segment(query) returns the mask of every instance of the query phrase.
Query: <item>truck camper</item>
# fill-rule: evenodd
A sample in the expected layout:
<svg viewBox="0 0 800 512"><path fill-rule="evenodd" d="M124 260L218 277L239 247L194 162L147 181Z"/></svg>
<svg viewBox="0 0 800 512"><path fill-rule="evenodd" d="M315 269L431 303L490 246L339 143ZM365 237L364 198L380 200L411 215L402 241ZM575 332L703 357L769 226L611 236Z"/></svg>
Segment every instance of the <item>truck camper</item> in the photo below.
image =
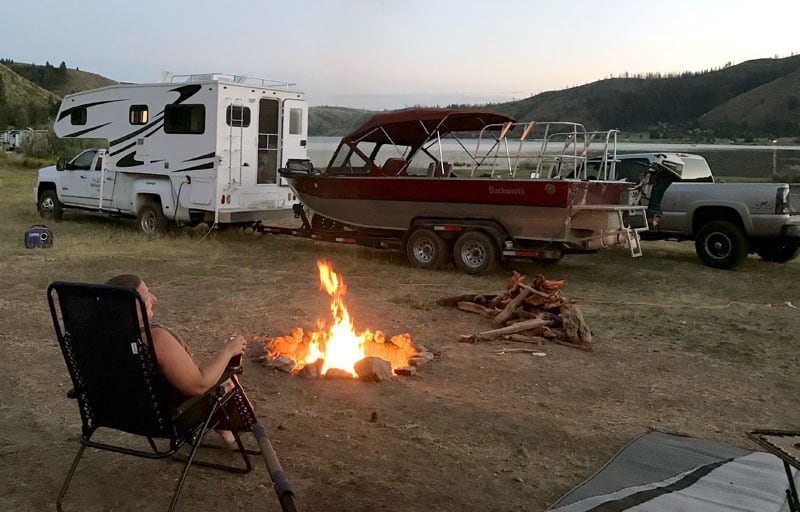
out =
<svg viewBox="0 0 800 512"><path fill-rule="evenodd" d="M149 233L163 231L173 224L193 225L204 222L222 225L250 223L287 214L296 202L294 193L277 171L290 159L306 158L308 107L303 93L295 90L292 83L215 73L211 74L168 76L164 82L149 84L121 84L69 95L64 98L53 126L58 137L108 140L108 148L87 150L70 161L40 170L33 196L43 218L61 219L64 208L76 208L136 217L140 230Z"/></svg>

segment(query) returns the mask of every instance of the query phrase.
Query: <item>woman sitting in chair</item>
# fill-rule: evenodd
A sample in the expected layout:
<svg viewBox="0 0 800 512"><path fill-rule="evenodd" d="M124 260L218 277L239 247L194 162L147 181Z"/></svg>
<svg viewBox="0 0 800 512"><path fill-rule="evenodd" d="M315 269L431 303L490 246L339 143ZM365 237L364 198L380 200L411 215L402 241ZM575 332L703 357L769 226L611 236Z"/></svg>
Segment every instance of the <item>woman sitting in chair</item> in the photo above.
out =
<svg viewBox="0 0 800 512"><path fill-rule="evenodd" d="M157 324L150 323L150 329L159 368L176 393L175 400L178 403L193 396L201 395L218 383L232 358L244 354L247 342L242 335L231 336L224 344L219 352L202 368L195 363L187 346L168 329ZM104 284L130 287L137 291L145 304L148 321L153 318L153 306L158 299L148 288L144 281L138 275L126 274L117 276L109 280ZM227 431L217 431L229 445L234 441L232 434ZM227 380L225 388L229 392L234 384Z"/></svg>

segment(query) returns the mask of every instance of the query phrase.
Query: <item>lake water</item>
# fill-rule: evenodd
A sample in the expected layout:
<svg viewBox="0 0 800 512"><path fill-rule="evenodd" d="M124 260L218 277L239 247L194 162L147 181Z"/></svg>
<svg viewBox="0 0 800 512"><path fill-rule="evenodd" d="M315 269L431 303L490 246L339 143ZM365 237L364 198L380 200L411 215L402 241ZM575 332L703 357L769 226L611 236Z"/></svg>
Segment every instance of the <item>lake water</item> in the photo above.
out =
<svg viewBox="0 0 800 512"><path fill-rule="evenodd" d="M768 145L755 146L749 145L671 144L618 142L617 153L652 152L656 151L693 153L705 156L716 176L727 177L767 178L774 174L786 174L792 171L800 173L800 146ZM315 167L325 167L339 143L340 137L309 137L308 154ZM448 141L443 144L445 152L448 144L452 143L455 149L455 143ZM474 147L474 140L469 143L465 141L468 147Z"/></svg>

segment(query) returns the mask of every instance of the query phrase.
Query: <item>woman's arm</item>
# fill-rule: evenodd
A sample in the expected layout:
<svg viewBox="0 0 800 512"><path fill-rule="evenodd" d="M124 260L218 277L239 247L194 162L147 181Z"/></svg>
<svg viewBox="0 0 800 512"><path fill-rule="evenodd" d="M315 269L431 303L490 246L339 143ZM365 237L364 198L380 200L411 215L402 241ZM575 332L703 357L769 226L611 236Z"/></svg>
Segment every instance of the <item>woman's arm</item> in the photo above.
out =
<svg viewBox="0 0 800 512"><path fill-rule="evenodd" d="M246 346L246 340L240 335L232 337L225 343L219 353L202 368L198 367L184 347L169 331L163 328L157 327L152 329L153 342L159 366L168 381L177 391L188 396L196 396L204 393L218 382L232 357L244 353Z"/></svg>

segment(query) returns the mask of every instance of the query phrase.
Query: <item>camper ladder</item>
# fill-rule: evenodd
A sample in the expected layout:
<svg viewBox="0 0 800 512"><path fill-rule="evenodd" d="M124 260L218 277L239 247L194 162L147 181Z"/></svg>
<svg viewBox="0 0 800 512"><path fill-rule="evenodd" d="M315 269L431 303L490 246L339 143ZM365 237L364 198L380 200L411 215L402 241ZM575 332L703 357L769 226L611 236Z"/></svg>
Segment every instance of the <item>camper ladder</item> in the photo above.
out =
<svg viewBox="0 0 800 512"><path fill-rule="evenodd" d="M228 123L229 127L228 144L228 185L236 184L240 188L242 183L243 147L244 114L245 108L241 98L237 98L230 101L227 108L227 114L230 118Z"/></svg>

